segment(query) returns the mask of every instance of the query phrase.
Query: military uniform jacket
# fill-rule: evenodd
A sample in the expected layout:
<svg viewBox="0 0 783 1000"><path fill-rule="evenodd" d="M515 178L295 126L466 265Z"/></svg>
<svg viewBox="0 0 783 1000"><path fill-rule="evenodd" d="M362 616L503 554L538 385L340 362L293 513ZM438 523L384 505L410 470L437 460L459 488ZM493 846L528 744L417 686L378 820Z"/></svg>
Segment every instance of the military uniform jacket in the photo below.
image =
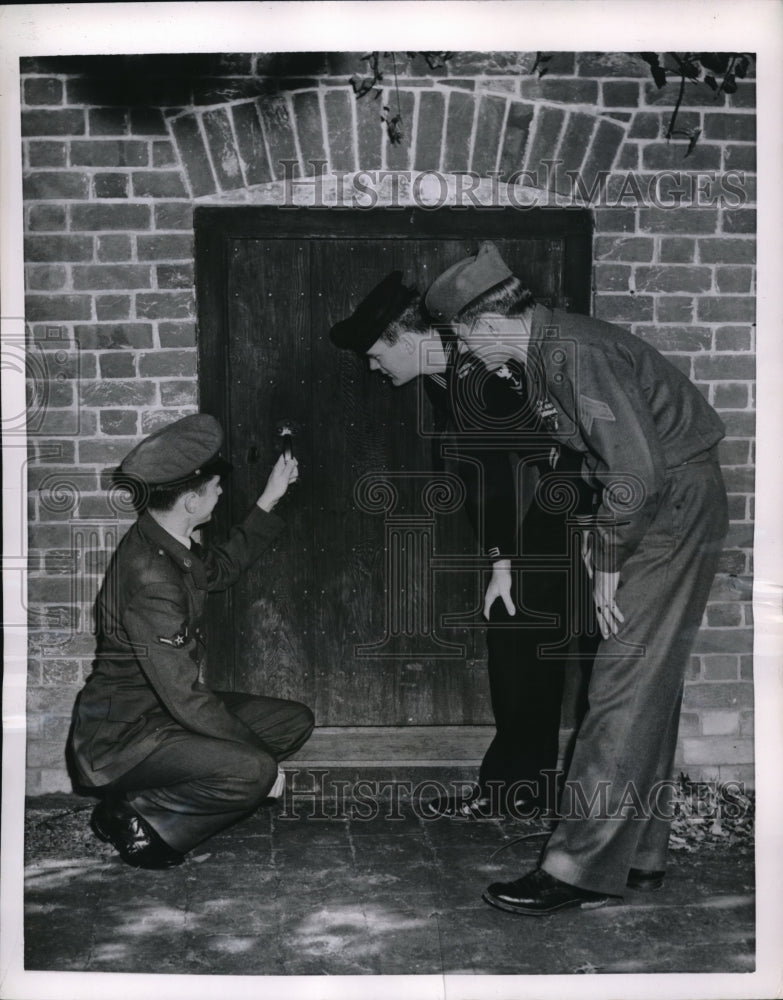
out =
<svg viewBox="0 0 783 1000"><path fill-rule="evenodd" d="M203 551L197 546L189 550L161 527L147 511L131 527L118 546L97 601L98 644L94 669L77 702L72 740L73 759L83 783L90 786L106 785L131 769L174 734L183 730L217 739L260 744L260 739L204 684L207 651L204 630L204 615L207 592L223 590L235 582L284 526L279 517L255 507L242 524L234 528L226 542Z"/></svg>
<svg viewBox="0 0 783 1000"><path fill-rule="evenodd" d="M714 447L726 432L721 420L689 379L650 345L617 326L599 320L538 305L533 312L530 347L526 367L529 391L543 422L553 437L581 454L585 478L602 491L602 501L597 511L599 547L597 566L616 572L637 548L658 509L666 473ZM599 525L613 523L611 530L602 530Z"/></svg>
<svg viewBox="0 0 783 1000"><path fill-rule="evenodd" d="M442 452L455 457L456 471L466 488L466 509L475 534L483 541L483 552L493 560L535 553L563 554L567 545L565 511L561 508L555 513L539 500L568 480L574 495L572 514L592 512L594 491L580 481L581 457L566 446L554 449L556 442L528 404L523 373L510 363L503 374L487 373L475 358L457 357L445 341L448 364L446 372L427 376L423 382L435 413L435 428L439 435L433 443L433 460L436 468L443 467ZM525 462L523 497L519 494L513 454ZM519 539L521 511L526 519Z"/></svg>

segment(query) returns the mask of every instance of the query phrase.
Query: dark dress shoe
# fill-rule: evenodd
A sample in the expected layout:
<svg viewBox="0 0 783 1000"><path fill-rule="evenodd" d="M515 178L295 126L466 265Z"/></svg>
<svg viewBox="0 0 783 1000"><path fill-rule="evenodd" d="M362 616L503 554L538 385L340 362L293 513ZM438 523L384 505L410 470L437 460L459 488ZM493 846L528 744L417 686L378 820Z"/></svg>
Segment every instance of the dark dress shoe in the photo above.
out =
<svg viewBox="0 0 783 1000"><path fill-rule="evenodd" d="M503 815L497 809L490 798L481 796L467 796L441 796L426 802L422 808L424 816L431 817L459 817L479 819L494 819L499 818Z"/></svg>
<svg viewBox="0 0 783 1000"><path fill-rule="evenodd" d="M578 907L587 909L597 908L607 903L609 898L607 895L585 890L563 882L539 868L510 883L494 883L485 891L482 898L491 905L509 912L531 915L546 915L568 908Z"/></svg>
<svg viewBox="0 0 783 1000"><path fill-rule="evenodd" d="M662 887L665 875L665 871L659 870L650 870L631 868L626 883L629 888L639 891L650 891L659 889Z"/></svg>
<svg viewBox="0 0 783 1000"><path fill-rule="evenodd" d="M126 863L134 868L153 869L168 869L184 862L184 855L167 845L150 825L123 799L106 798L94 808L91 819L92 830L99 839L112 844Z"/></svg>

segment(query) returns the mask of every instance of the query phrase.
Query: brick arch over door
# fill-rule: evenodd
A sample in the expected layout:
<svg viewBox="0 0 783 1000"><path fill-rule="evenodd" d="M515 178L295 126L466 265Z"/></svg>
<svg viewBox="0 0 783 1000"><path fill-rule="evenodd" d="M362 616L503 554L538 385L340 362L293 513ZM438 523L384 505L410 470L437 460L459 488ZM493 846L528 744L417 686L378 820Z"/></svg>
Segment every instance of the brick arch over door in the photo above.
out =
<svg viewBox="0 0 783 1000"><path fill-rule="evenodd" d="M189 109L169 119L192 198L207 199L234 194L292 176L386 170L419 172L436 170L452 174L467 172L569 193L574 186L570 177L577 173L588 193L601 173L610 171L626 135L626 124L594 111L520 100L503 94L457 90L401 90L400 105L404 125L402 142L390 144L378 113L390 97L356 99L349 87L320 87L201 109Z"/></svg>

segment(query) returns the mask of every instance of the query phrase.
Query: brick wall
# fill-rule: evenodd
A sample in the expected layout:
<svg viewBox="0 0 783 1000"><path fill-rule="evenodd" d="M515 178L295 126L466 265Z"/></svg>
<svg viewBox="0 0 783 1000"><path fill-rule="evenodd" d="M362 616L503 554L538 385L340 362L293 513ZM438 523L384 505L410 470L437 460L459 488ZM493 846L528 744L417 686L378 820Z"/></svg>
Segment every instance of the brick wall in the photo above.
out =
<svg viewBox="0 0 783 1000"><path fill-rule="evenodd" d="M356 53L22 59L28 355L31 393L29 439L29 558L28 791L35 793L69 788L63 753L74 697L91 668L91 606L109 554L131 518L123 493L110 489L105 470L118 462L140 435L197 408L193 211L195 204L253 201L271 204L306 192L315 172L399 171L401 198L413 198L411 180L424 170L447 175L450 200L460 171L492 178L505 202L525 191L524 203L585 203L594 211L594 314L627 327L663 351L694 380L727 424L721 455L729 493L731 532L689 671L682 720L679 762L692 776L752 779L752 629L750 597L753 516L755 195L755 88L751 79L717 101L707 88L689 87L678 125L702 130L700 142L686 159L686 141L663 138L678 87L654 88L640 59L624 54L558 54L542 79L532 73L532 53L460 53L434 73L422 57L397 57L404 141L391 146L378 117L384 103L397 110L396 92L355 100L346 79L364 66Z"/></svg>

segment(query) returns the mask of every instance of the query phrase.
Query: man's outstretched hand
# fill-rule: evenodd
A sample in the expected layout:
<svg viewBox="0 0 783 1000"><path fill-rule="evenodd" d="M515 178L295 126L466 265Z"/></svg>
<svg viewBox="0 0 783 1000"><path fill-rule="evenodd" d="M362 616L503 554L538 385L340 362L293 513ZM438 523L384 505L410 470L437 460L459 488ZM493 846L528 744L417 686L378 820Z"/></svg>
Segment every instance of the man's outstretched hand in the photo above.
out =
<svg viewBox="0 0 783 1000"><path fill-rule="evenodd" d="M273 467L263 491L256 503L263 510L270 512L287 491L289 486L298 479L298 463L296 458L287 458L282 453Z"/></svg>

